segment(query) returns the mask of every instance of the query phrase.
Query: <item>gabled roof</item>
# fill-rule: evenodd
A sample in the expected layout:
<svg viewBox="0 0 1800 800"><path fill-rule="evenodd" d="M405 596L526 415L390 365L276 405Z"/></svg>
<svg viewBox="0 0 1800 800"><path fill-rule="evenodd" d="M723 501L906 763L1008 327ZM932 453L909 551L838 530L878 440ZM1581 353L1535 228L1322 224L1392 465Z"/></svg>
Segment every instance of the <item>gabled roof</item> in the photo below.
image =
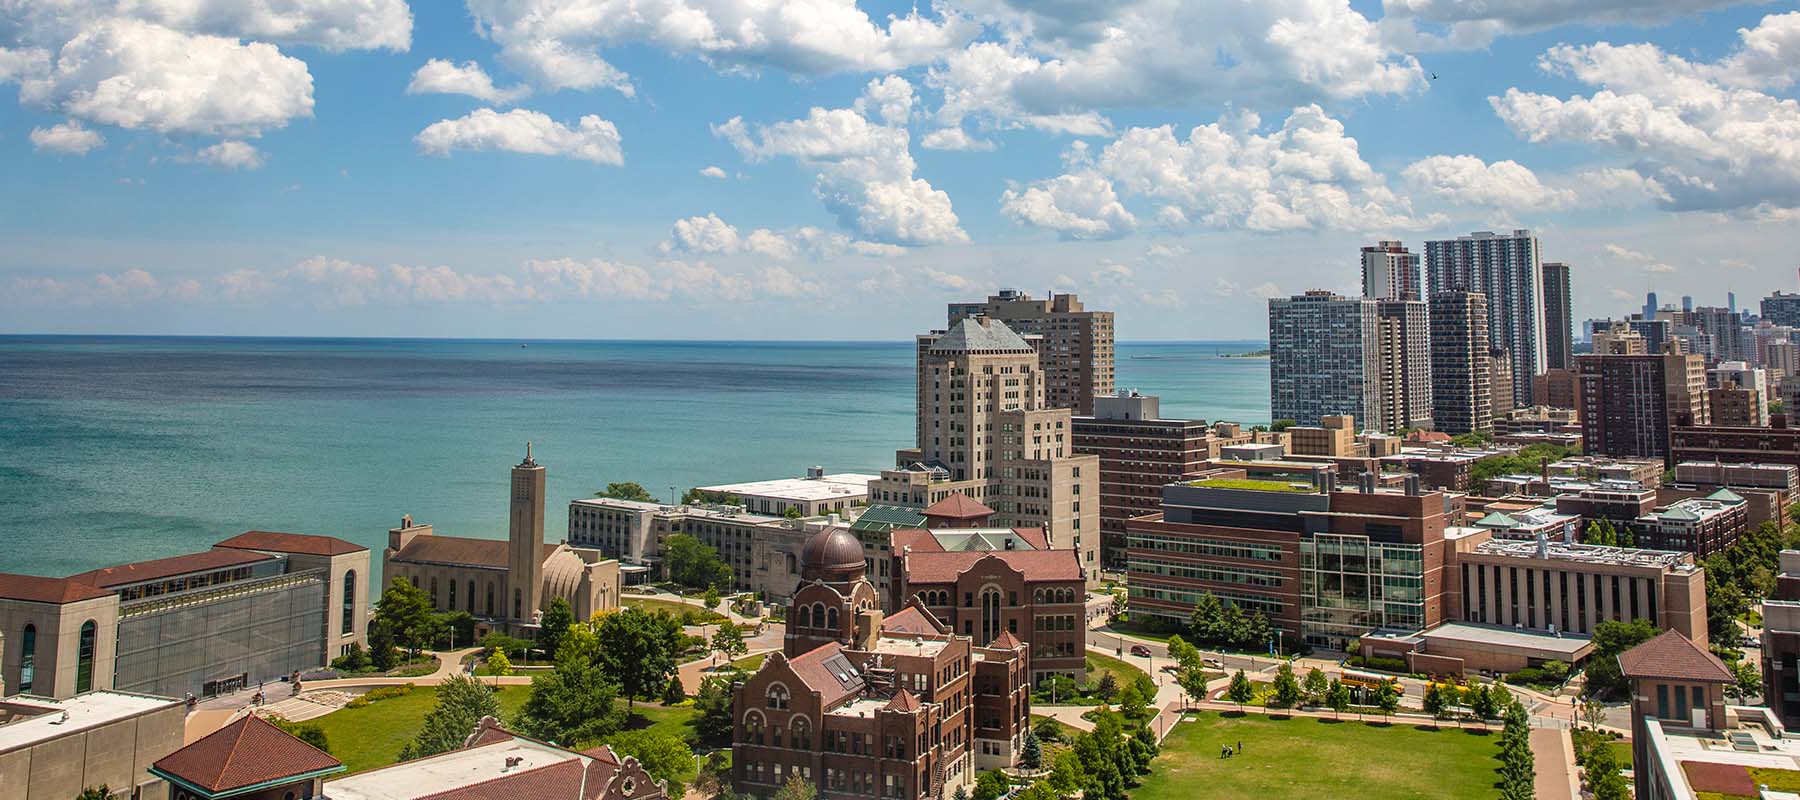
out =
<svg viewBox="0 0 1800 800"><path fill-rule="evenodd" d="M1653 512L1657 516L1670 520L1691 521L1701 519L1698 514L1680 505L1672 506L1663 512Z"/></svg>
<svg viewBox="0 0 1800 800"><path fill-rule="evenodd" d="M214 547L322 556L334 556L369 550L369 548L331 536L252 530L217 543Z"/></svg>
<svg viewBox="0 0 1800 800"><path fill-rule="evenodd" d="M207 551L108 567L70 576L70 579L105 589L130 584L163 579L187 574L231 568L272 560L274 556L262 553L226 549Z"/></svg>
<svg viewBox="0 0 1800 800"><path fill-rule="evenodd" d="M924 509L923 513L927 518L967 519L984 518L995 514L994 510L960 492L952 492L951 494Z"/></svg>
<svg viewBox="0 0 1800 800"><path fill-rule="evenodd" d="M910 606L894 614L883 619L881 625L881 631L905 634L941 634L946 632L931 616L915 607Z"/></svg>
<svg viewBox="0 0 1800 800"><path fill-rule="evenodd" d="M1669 630L1617 656L1619 666L1626 677L1679 680L1719 683L1730 683L1735 680L1731 672L1718 657L1707 651L1704 647L1673 630Z"/></svg>
<svg viewBox="0 0 1800 800"><path fill-rule="evenodd" d="M154 762L153 773L216 795L275 781L343 772L341 762L256 715L248 715Z"/></svg>
<svg viewBox="0 0 1800 800"><path fill-rule="evenodd" d="M1725 487L1721 487L1716 491L1706 497L1705 499L1727 503L1736 503L1743 502L1743 498Z"/></svg>
<svg viewBox="0 0 1800 800"><path fill-rule="evenodd" d="M917 697L907 690L901 689L883 709L889 711L897 711L910 713L916 712L921 708L921 704Z"/></svg>
<svg viewBox="0 0 1800 800"><path fill-rule="evenodd" d="M986 647L990 649L1016 650L1022 648L1024 645L1016 636L1009 631L1004 631L990 643Z"/></svg>
<svg viewBox="0 0 1800 800"><path fill-rule="evenodd" d="M985 324L975 318L966 318L959 321L945 333L935 338L928 349L933 352L1014 352L1027 353L1034 352L1034 348L1001 321L988 319Z"/></svg>
<svg viewBox="0 0 1800 800"><path fill-rule="evenodd" d="M828 708L863 688L864 681L854 664L842 653L843 647L840 643L831 642L787 660L788 666L809 690L819 693L824 707Z"/></svg>
<svg viewBox="0 0 1800 800"><path fill-rule="evenodd" d="M1510 516L1496 511L1488 514L1475 524L1479 527L1496 528L1513 528L1518 526L1518 522Z"/></svg>
<svg viewBox="0 0 1800 800"><path fill-rule="evenodd" d="M503 569L509 564L508 542L504 540L482 539L433 535L422 535L416 537L394 556L393 560ZM548 559L559 547L555 544L543 544L542 557Z"/></svg>
<svg viewBox="0 0 1800 800"><path fill-rule="evenodd" d="M59 605L111 596L112 593L84 582L63 578L53 578L20 574L0 573L0 599L53 604Z"/></svg>
<svg viewBox="0 0 1800 800"><path fill-rule="evenodd" d="M985 558L997 558L1022 574L1027 581L1080 581L1083 577L1077 554L1072 550L1016 550L1012 551L977 551L913 553L906 558L907 579L913 584L950 582Z"/></svg>

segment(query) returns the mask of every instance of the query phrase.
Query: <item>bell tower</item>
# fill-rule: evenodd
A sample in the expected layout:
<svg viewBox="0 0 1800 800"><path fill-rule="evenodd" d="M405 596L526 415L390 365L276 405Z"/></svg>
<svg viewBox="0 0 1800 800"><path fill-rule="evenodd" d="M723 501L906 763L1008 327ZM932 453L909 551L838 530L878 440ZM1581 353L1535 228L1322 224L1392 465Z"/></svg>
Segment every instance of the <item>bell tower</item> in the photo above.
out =
<svg viewBox="0 0 1800 800"><path fill-rule="evenodd" d="M524 460L512 469L510 482L509 551L507 580L508 588L504 616L520 624L533 623L540 607L543 581L543 561L545 469L535 461L528 441Z"/></svg>

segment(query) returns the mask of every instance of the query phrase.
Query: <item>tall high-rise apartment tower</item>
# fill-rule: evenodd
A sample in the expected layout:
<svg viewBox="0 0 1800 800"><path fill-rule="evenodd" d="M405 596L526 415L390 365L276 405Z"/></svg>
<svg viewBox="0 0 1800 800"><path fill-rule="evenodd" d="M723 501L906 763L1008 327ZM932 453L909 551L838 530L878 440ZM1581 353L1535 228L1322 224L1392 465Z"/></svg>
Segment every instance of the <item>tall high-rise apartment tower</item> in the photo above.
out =
<svg viewBox="0 0 1800 800"><path fill-rule="evenodd" d="M1666 457L1670 455L1670 429L1680 417L1692 418L1692 424L1704 425L1709 423L1706 371L1703 358L1696 354L1585 354L1576 358L1582 405L1583 453L1591 455Z"/></svg>
<svg viewBox="0 0 1800 800"><path fill-rule="evenodd" d="M1429 291L1433 294L1446 291L1474 291L1486 295L1489 346L1507 350L1511 354L1514 402L1518 405L1530 405L1535 377L1545 371L1547 363L1543 282L1539 243L1532 231L1520 229L1504 235L1483 231L1449 240L1426 241L1425 260Z"/></svg>
<svg viewBox="0 0 1800 800"><path fill-rule="evenodd" d="M1420 256L1409 252L1400 241L1381 241L1374 245L1361 248L1363 296L1380 300L1423 300L1420 271Z"/></svg>
<svg viewBox="0 0 1800 800"><path fill-rule="evenodd" d="M1480 293L1463 291L1446 291L1432 294L1429 306L1432 398L1433 402L1432 416L1436 430L1456 434L1491 430L1491 389L1486 297Z"/></svg>
<svg viewBox="0 0 1800 800"><path fill-rule="evenodd" d="M1573 364L1573 325L1570 280L1570 265L1562 262L1544 262L1542 266L1545 330L1546 369L1570 369Z"/></svg>
<svg viewBox="0 0 1800 800"><path fill-rule="evenodd" d="M1019 290L1003 289L981 302L949 304L947 324L953 328L960 319L977 316L1000 320L1016 333L1034 339L1046 379L1044 400L1049 407L1075 409L1078 415L1092 415L1095 397L1114 393L1114 312L1087 310L1075 294L1052 294L1048 300L1038 300Z"/></svg>
<svg viewBox="0 0 1800 800"><path fill-rule="evenodd" d="M1273 419L1291 419L1302 425L1317 425L1324 415L1350 415L1359 420L1376 419L1381 402L1378 302L1364 298L1348 298L1326 291L1309 291L1305 294L1269 300L1271 411Z"/></svg>
<svg viewBox="0 0 1800 800"><path fill-rule="evenodd" d="M1382 432L1395 433L1412 428L1433 428L1429 317L1426 303L1418 300L1379 300L1377 304L1379 379L1380 402L1369 426Z"/></svg>

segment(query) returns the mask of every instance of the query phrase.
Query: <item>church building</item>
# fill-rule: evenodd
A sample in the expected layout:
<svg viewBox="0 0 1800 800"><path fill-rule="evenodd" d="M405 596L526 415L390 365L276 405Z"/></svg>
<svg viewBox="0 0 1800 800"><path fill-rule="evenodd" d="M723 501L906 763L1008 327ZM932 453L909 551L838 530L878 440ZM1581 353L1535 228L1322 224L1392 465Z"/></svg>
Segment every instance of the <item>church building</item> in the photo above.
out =
<svg viewBox="0 0 1800 800"><path fill-rule="evenodd" d="M738 790L767 798L794 776L815 785L822 800L879 796L893 800L942 799L974 780L976 770L1015 766L1030 720L1028 647L1014 635L1002 631L982 645L951 630L916 602L887 617L879 595L867 578L861 542L842 526L817 531L801 549L801 583L791 602L783 651L770 656L754 675L737 688L734 703L733 781Z"/></svg>
<svg viewBox="0 0 1800 800"><path fill-rule="evenodd" d="M389 543L384 552L384 574L389 582L400 577L425 591L436 611L466 611L476 619L476 638L494 630L517 636L533 636L543 609L558 596L568 601L578 620L619 606L620 576L618 560L606 558L600 550L544 543L545 468L534 460L528 442L524 460L511 470L509 537L505 540L441 536L428 524L418 524L407 514L399 527L389 530Z"/></svg>

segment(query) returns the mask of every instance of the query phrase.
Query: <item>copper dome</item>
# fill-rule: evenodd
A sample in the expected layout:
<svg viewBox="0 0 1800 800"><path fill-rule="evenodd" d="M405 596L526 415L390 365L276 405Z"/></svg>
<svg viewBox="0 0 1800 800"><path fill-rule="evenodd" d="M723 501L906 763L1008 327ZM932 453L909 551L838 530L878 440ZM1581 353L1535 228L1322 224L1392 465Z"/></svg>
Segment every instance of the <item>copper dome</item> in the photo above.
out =
<svg viewBox="0 0 1800 800"><path fill-rule="evenodd" d="M858 539L845 528L833 526L814 534L805 542L801 555L802 576L807 579L834 580L851 580L862 577L865 570L865 564L862 546Z"/></svg>

